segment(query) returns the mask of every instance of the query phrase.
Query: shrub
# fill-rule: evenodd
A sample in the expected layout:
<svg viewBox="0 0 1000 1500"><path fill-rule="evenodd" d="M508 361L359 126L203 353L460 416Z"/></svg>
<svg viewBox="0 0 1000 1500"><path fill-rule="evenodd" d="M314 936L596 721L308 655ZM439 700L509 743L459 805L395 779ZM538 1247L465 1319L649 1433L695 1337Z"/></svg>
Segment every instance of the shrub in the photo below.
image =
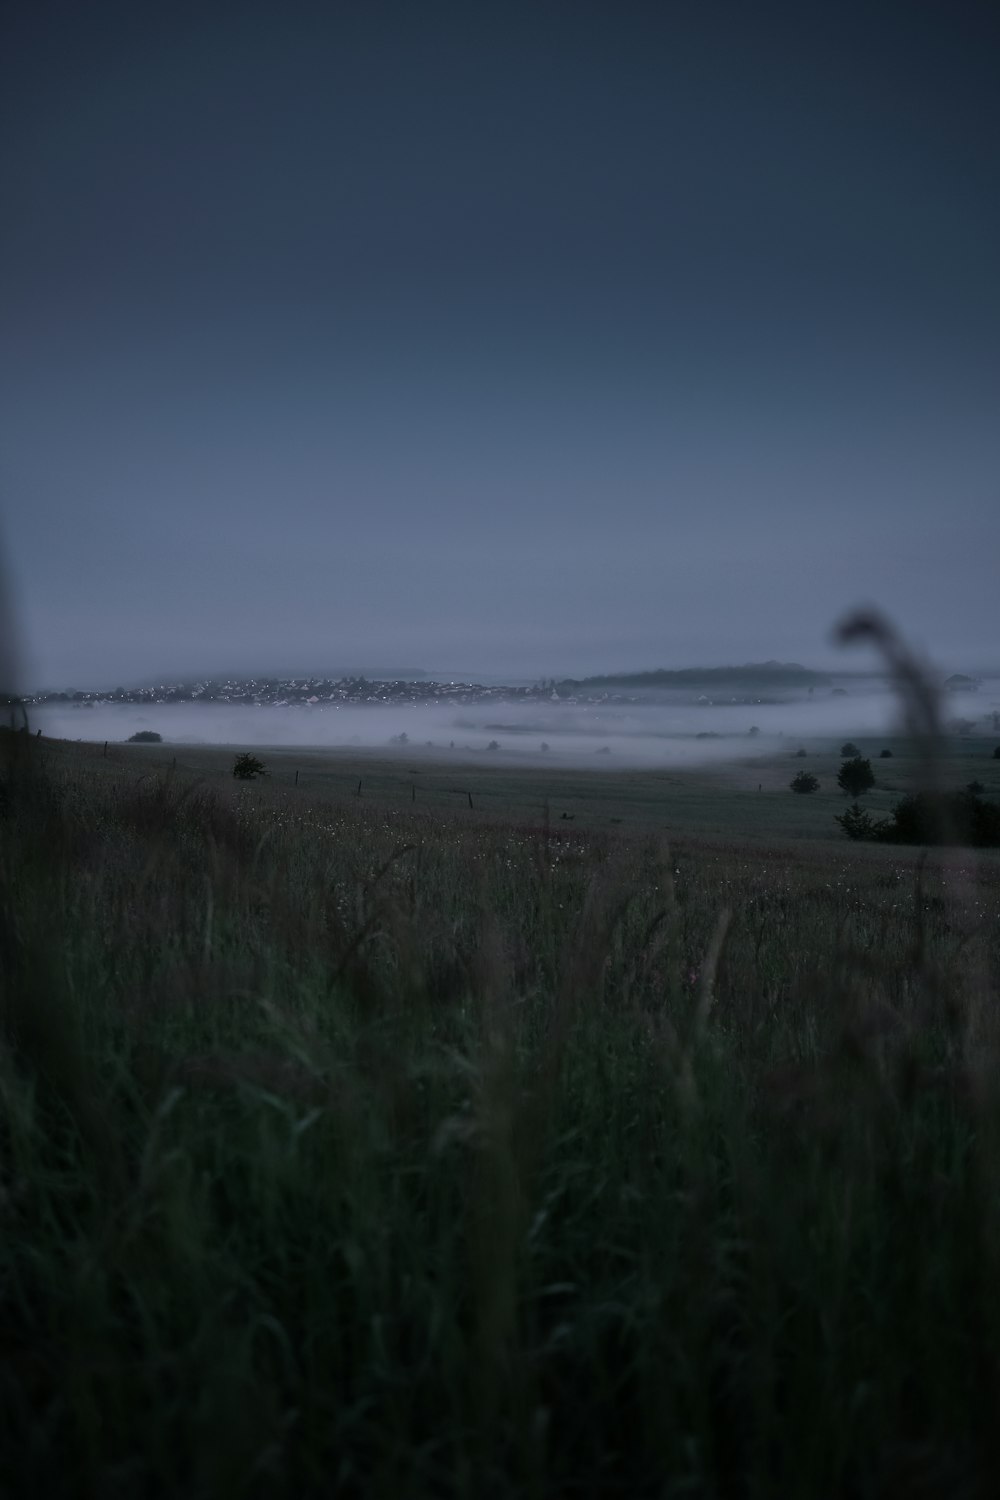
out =
<svg viewBox="0 0 1000 1500"><path fill-rule="evenodd" d="M807 753L806 749L801 747L793 753L795 758L802 758L806 757Z"/></svg>
<svg viewBox="0 0 1000 1500"><path fill-rule="evenodd" d="M812 774L805 772L800 772L793 779L790 784L791 789L796 793L805 794L816 792L820 786L818 779Z"/></svg>
<svg viewBox="0 0 1000 1500"><path fill-rule="evenodd" d="M893 758L893 753L891 749L886 748L881 750L880 754L880 758Z"/></svg>
<svg viewBox="0 0 1000 1500"><path fill-rule="evenodd" d="M840 753L843 758L855 758L860 757L860 751L856 745L852 742L847 742L841 746Z"/></svg>
<svg viewBox="0 0 1000 1500"><path fill-rule="evenodd" d="M857 798L875 785L875 779L869 759L857 757L844 761L838 773L837 780L838 784L845 794Z"/></svg>
<svg viewBox="0 0 1000 1500"><path fill-rule="evenodd" d="M499 742L495 740L491 740L487 748L490 751L498 751L500 748Z"/></svg>
<svg viewBox="0 0 1000 1500"><path fill-rule="evenodd" d="M939 842L945 811L943 799L928 793L914 793L906 796L894 806L892 820L887 824L883 835L886 841L923 844Z"/></svg>
<svg viewBox="0 0 1000 1500"><path fill-rule="evenodd" d="M1000 760L1000 746L997 746L994 750L993 754L993 758Z"/></svg>
<svg viewBox="0 0 1000 1500"><path fill-rule="evenodd" d="M885 825L883 821L877 821L855 801L843 815L835 815L835 821L840 824L847 837L853 840L873 840L879 838Z"/></svg>
<svg viewBox="0 0 1000 1500"><path fill-rule="evenodd" d="M984 793L986 789L984 785L977 780L974 780L967 784L966 791L974 796L978 796Z"/></svg>
<svg viewBox="0 0 1000 1500"><path fill-rule="evenodd" d="M977 847L1000 847L1000 806L986 801L979 795L968 790L955 796L954 803L956 828L963 841Z"/></svg>
<svg viewBox="0 0 1000 1500"><path fill-rule="evenodd" d="M162 743L162 737L159 733L152 731L138 731L129 737L128 743L147 744L157 744Z"/></svg>
<svg viewBox="0 0 1000 1500"><path fill-rule="evenodd" d="M266 776L268 773L264 764L257 758L249 753L240 753L235 760L233 770L233 775L236 779L245 780L252 780L259 776Z"/></svg>
<svg viewBox="0 0 1000 1500"><path fill-rule="evenodd" d="M877 822L862 812L856 801L846 814L837 818L848 837L855 839L874 839L881 842L925 845L948 844L970 845L974 847L1000 847L1000 807L986 801L974 791L966 790L946 794L922 792L907 795L894 806L891 819Z"/></svg>

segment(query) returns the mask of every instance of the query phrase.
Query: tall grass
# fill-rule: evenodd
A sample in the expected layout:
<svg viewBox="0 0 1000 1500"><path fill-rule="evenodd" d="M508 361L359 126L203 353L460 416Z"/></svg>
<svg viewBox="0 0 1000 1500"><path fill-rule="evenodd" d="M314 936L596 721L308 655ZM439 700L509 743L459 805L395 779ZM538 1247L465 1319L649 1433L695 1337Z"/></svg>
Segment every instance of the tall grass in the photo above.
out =
<svg viewBox="0 0 1000 1500"><path fill-rule="evenodd" d="M314 804L279 787L202 787L8 737L0 873L2 1004L0 1183L0 1460L6 1493L220 1496L401 1495L986 1496L997 1468L1000 1251L1000 1097L996 1011L1000 876L995 862L950 873L898 850L787 851L598 837L583 830L479 825L349 802Z"/></svg>

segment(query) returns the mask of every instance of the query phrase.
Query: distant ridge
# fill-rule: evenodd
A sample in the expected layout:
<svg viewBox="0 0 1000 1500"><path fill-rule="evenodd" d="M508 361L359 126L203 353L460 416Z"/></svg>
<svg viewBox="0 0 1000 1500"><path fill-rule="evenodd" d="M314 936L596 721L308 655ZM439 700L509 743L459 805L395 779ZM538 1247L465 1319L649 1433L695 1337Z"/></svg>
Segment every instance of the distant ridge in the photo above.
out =
<svg viewBox="0 0 1000 1500"><path fill-rule="evenodd" d="M427 678L429 674L427 669L411 667L383 668L369 667L364 669L356 668L337 669L336 673L330 672L321 675L326 676L334 676L345 678L361 678L372 681L396 681L419 680Z"/></svg>
<svg viewBox="0 0 1000 1500"><path fill-rule="evenodd" d="M729 687L774 689L830 685L830 675L806 668L797 663L782 663L774 660L761 663L751 663L740 666L705 667L678 669L660 669L630 673L618 673L567 680L561 686L593 689L599 687L666 688Z"/></svg>

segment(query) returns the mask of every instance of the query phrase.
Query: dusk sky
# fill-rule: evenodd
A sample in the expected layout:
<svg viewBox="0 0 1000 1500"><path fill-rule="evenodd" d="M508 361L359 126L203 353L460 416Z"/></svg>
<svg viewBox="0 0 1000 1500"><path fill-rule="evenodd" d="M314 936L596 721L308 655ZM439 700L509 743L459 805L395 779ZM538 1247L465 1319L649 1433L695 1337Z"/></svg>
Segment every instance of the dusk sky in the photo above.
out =
<svg viewBox="0 0 1000 1500"><path fill-rule="evenodd" d="M984 3L487 3L75 3L11 0L0 31L0 408L5 552L28 687L86 687L237 669L314 671L370 664L525 676L778 658L862 666L831 647L830 626L853 604L875 601L950 671L1000 663L1000 5Z"/></svg>

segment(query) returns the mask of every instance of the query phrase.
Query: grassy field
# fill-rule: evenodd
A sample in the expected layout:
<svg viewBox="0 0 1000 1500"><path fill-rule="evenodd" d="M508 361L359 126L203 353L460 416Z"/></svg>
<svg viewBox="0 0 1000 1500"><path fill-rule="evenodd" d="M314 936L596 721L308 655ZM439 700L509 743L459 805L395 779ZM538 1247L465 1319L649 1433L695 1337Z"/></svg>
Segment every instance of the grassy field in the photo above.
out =
<svg viewBox="0 0 1000 1500"><path fill-rule="evenodd" d="M280 748L255 751L268 767L269 781L254 783L258 789L288 787L311 801L341 802L356 797L360 781L362 799L382 806L461 815L469 811L488 819L536 824L569 821L606 831L694 834L759 842L842 839L833 817L844 810L845 800L835 781L842 759L839 742L827 740L795 742L786 752L680 770L611 771L607 769L522 768L505 756L456 757L401 753L388 757L343 750L310 752ZM136 774L142 769L174 770L179 779L196 778L212 786L230 778L235 750L228 747L111 745L107 748L111 766ZM859 745L862 755L871 757L878 784L863 800L876 816L885 816L901 795L916 788L922 763L911 743L891 737ZM978 779L992 796L1000 796L1000 761L992 758L995 740L972 736L948 742L944 775L956 789ZM789 781L804 769L819 779L821 791L805 796L790 794ZM64 746L60 753L93 758L93 747ZM892 759L879 759L882 748L892 749ZM802 759L794 753L801 745L808 752Z"/></svg>
<svg viewBox="0 0 1000 1500"><path fill-rule="evenodd" d="M995 856L854 845L834 835L836 746L711 772L617 776L263 753L272 777L240 786L226 751L55 744L6 735L0 854L0 959L3 977L0 1167L0 1483L4 1494L135 1496L989 1496L1000 1468L1000 1031L1000 863ZM961 741L946 771L956 785L1000 780L985 744ZM869 799L878 811L912 783L915 765L899 744ZM822 793L797 798L786 785L802 767L820 776Z"/></svg>

